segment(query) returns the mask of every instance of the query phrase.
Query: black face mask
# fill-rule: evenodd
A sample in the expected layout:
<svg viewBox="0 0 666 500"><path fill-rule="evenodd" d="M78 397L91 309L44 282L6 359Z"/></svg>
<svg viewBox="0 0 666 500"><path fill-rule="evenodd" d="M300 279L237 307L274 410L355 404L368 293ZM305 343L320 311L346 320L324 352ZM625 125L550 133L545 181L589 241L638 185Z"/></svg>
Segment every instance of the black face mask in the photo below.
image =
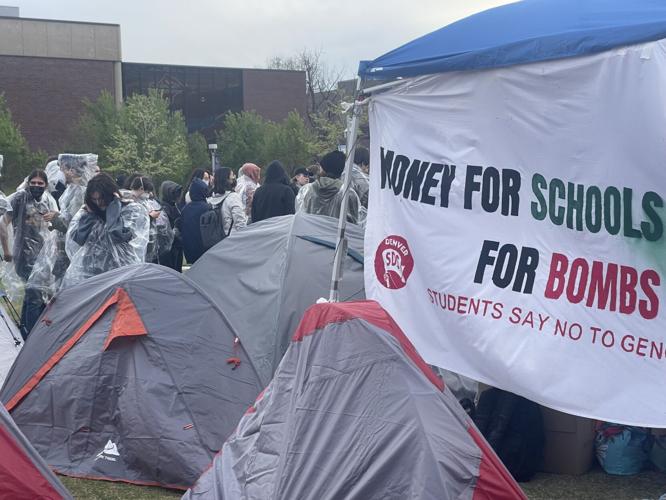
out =
<svg viewBox="0 0 666 500"><path fill-rule="evenodd" d="M45 190L45 187L39 186L29 186L29 191L34 199L37 201L40 201L43 194Z"/></svg>
<svg viewBox="0 0 666 500"><path fill-rule="evenodd" d="M230 183L229 186L232 191L235 190L235 189L237 185L237 179L234 179L233 182Z"/></svg>

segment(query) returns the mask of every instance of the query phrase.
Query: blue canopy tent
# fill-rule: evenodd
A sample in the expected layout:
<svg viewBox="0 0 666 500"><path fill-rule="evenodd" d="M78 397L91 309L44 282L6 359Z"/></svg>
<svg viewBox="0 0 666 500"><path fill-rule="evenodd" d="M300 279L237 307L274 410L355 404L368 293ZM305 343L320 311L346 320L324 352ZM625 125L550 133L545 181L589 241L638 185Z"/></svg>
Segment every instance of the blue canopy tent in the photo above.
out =
<svg viewBox="0 0 666 500"><path fill-rule="evenodd" d="M371 61L361 61L358 75L365 80L416 76L451 71L485 69L578 56L600 52L616 47L636 44L666 38L666 2L658 0L525 0L487 10L453 23L395 49Z"/></svg>
<svg viewBox="0 0 666 500"><path fill-rule="evenodd" d="M666 0L524 0L477 13L403 45L371 61L361 61L359 65L357 91L360 95L365 81L405 78L451 71L488 69L592 54L618 47L653 41L666 38ZM344 190L348 192L357 133L358 115L363 102L357 100L353 108L352 119L347 131L347 159ZM329 301L337 301L337 289L341 280L340 263L345 251L339 251L335 262ZM338 245L345 245L344 232L347 206L345 197L340 216ZM364 91L366 95L385 86L381 85Z"/></svg>

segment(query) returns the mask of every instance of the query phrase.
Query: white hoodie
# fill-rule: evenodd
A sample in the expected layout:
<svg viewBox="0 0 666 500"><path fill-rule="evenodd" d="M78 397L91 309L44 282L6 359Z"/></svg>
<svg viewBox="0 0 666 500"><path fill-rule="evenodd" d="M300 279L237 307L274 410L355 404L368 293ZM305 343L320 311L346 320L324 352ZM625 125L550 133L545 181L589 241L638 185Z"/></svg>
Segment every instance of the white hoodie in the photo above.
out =
<svg viewBox="0 0 666 500"><path fill-rule="evenodd" d="M208 203L215 207L221 202L223 201L222 209L223 227L225 234L228 234L231 227L233 232L247 225L247 218L244 207L239 194L233 191L231 192L227 192L221 195L216 193L206 199ZM233 228L231 225L233 220Z"/></svg>

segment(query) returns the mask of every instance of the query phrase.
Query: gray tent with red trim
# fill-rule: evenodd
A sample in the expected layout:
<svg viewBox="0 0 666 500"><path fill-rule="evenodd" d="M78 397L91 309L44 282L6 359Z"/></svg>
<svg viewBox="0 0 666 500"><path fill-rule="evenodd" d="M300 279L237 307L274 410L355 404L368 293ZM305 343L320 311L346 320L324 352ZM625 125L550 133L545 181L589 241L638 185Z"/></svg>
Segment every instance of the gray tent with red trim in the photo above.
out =
<svg viewBox="0 0 666 500"><path fill-rule="evenodd" d="M26 500L41 499L48 500L71 499L71 495L49 468L18 428L2 404L0 404L0 498L15 500Z"/></svg>
<svg viewBox="0 0 666 500"><path fill-rule="evenodd" d="M270 218L235 232L205 253L187 273L188 277L204 289L226 314L252 359L264 386L270 381L288 346L290 338L306 310L320 298L329 296L338 231L338 222L335 218L299 212L294 215ZM344 274L339 291L340 301L361 300L365 298L363 266L363 228L349 223L346 230L347 252L342 261Z"/></svg>
<svg viewBox="0 0 666 500"><path fill-rule="evenodd" d="M508 499L526 497L450 392L423 361L394 321L375 301L314 305L306 312L272 381L241 419L237 429L193 488L185 494L184 499L261 499L266 498L307 500L338 499Z"/></svg>
<svg viewBox="0 0 666 500"><path fill-rule="evenodd" d="M66 475L186 488L192 484L210 462L261 389L256 371L224 315L206 293L184 276L162 266L143 264L122 268L100 275L59 293L50 304L31 333L7 378L0 395L17 424L50 466Z"/></svg>

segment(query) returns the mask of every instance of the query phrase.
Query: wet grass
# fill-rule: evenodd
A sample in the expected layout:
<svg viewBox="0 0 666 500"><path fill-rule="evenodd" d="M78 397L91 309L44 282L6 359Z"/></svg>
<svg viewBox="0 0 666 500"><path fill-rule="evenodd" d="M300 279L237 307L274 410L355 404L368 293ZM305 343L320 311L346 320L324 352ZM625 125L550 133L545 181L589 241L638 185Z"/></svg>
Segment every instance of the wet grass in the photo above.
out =
<svg viewBox="0 0 666 500"><path fill-rule="evenodd" d="M586 474L579 476L571 476L540 473L530 482L521 484L528 497L534 500L634 500L657 499L666 492L666 473L647 471L637 475L628 477L607 475L599 467ZM63 482L77 500L99 499L104 500L129 499L170 499L179 498L183 492L153 487L145 487L113 482L88 480L60 477Z"/></svg>

